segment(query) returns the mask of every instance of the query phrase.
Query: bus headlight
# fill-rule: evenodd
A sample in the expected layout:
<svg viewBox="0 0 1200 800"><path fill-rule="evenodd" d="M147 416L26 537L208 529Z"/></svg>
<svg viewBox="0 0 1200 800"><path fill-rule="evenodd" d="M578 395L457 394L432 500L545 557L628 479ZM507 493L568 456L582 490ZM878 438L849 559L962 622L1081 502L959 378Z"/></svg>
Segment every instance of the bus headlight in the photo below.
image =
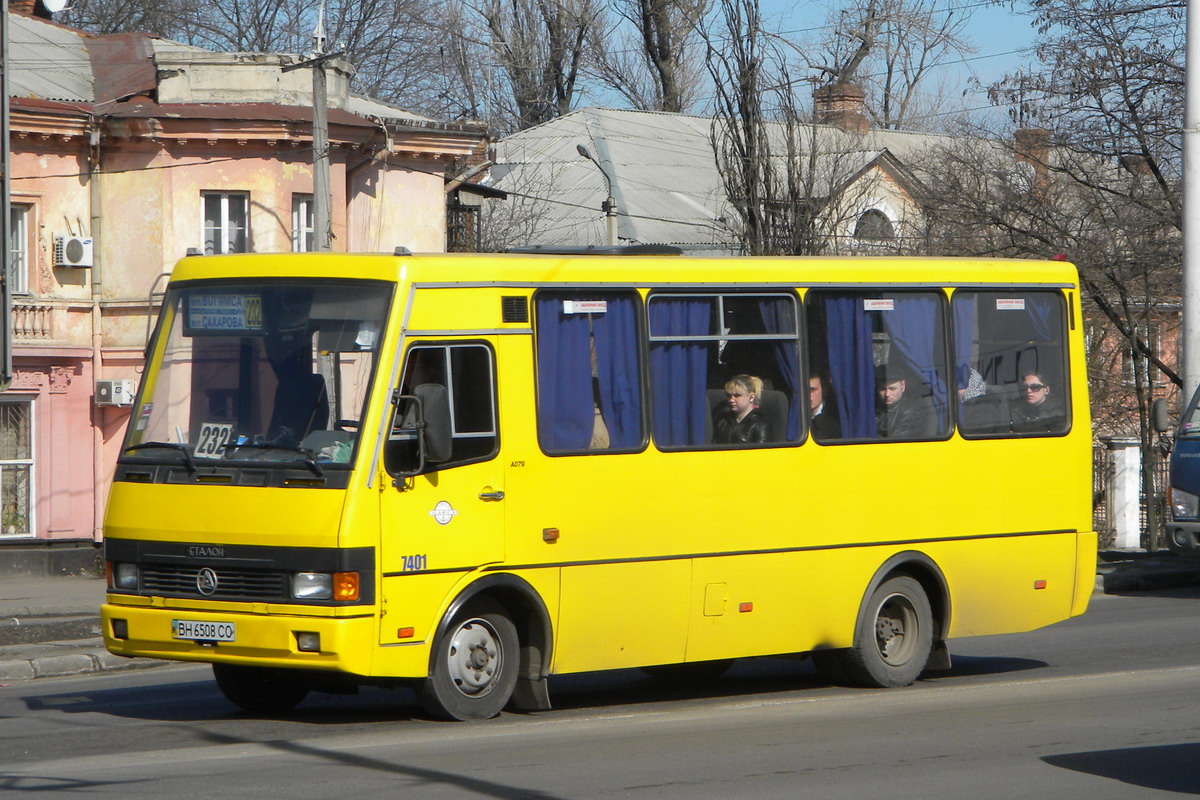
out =
<svg viewBox="0 0 1200 800"><path fill-rule="evenodd" d="M1200 497L1173 487L1170 490L1170 502L1172 518L1176 520L1193 520L1197 518L1200 507Z"/></svg>
<svg viewBox="0 0 1200 800"><path fill-rule="evenodd" d="M331 573L302 572L293 574L292 583L292 596L296 599L332 599L333 577Z"/></svg>
<svg viewBox="0 0 1200 800"><path fill-rule="evenodd" d="M111 563L108 565L109 585L112 589L133 590L138 589L138 569L136 564L130 563Z"/></svg>
<svg viewBox="0 0 1200 800"><path fill-rule="evenodd" d="M360 595L359 573L353 572L322 573L316 572L302 572L293 574L292 583L292 597L296 599L315 600L333 600L345 602L358 600Z"/></svg>

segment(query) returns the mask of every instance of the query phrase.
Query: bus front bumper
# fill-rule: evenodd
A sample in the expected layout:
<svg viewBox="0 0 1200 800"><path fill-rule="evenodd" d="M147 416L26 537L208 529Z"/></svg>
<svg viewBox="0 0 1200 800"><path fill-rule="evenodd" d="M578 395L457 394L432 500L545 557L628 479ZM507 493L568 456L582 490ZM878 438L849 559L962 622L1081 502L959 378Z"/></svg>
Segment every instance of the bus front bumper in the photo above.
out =
<svg viewBox="0 0 1200 800"><path fill-rule="evenodd" d="M1171 520L1165 524L1166 541L1170 550L1177 553L1192 555L1200 554L1200 521L1179 521Z"/></svg>
<svg viewBox="0 0 1200 800"><path fill-rule="evenodd" d="M101 607L101 621L104 643L109 652L120 656L326 671L366 677L374 675L373 655L378 651L378 621L374 615L344 618L204 611L193 609L169 609L122 605L109 602Z"/></svg>

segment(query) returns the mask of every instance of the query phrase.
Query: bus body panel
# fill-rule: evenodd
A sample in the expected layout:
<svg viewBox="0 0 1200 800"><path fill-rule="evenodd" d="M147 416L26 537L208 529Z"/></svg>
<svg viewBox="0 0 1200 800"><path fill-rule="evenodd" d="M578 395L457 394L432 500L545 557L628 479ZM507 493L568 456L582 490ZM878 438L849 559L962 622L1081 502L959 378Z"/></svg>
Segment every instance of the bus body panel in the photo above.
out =
<svg viewBox="0 0 1200 800"><path fill-rule="evenodd" d="M548 613L550 645L541 669L549 674L799 652L852 645L864 598L889 558L910 556L944 579L947 626L937 638L1031 630L1084 612L1092 589L1096 540L1091 524L1090 430L1081 335L1068 334L1072 427L1064 436L965 440L955 431L941 441L823 444L810 440L764 449L663 451L648 438L632 452L547 454L538 434L533 295L539 286L636 286L643 305L656 287L766 286L803 297L811 286L927 285L950 297L956 287L1008 285L1065 289L1072 321L1081 319L1073 267L1043 263L884 259L787 261L768 259L578 259L513 256L320 256L187 258L172 281L261 278L273 271L298 279L324 278L335 261L343 278L391 282L396 288L348 489L114 483L106 519L107 539L269 547L370 548L375 553L372 602L350 608L136 596L111 591L103 610L106 645L121 655L316 669L374 678L425 678L433 642L458 599L492 575L512 575ZM498 444L486 458L397 479L386 471L392 392L412 347L482 346L494 357ZM172 620L236 623L237 642L210 644L172 639ZM525 320L507 321L499 312L505 299L520 299L528 311ZM320 633L321 652L300 652L296 636L302 632ZM114 637L112 623L121 618L128 626L127 638Z"/></svg>

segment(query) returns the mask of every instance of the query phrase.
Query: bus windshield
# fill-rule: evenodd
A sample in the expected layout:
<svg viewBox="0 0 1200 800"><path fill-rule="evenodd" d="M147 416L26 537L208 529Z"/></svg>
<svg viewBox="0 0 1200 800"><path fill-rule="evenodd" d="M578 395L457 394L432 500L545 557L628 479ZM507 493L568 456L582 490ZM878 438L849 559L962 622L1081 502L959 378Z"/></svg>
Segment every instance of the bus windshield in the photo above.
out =
<svg viewBox="0 0 1200 800"><path fill-rule="evenodd" d="M122 458L181 464L190 470L222 462L301 462L316 470L349 466L377 361L377 350L392 290L389 284L279 281L193 284L180 285L168 293L159 330Z"/></svg>
<svg viewBox="0 0 1200 800"><path fill-rule="evenodd" d="M1198 390L1191 399L1181 419L1179 429L1177 435L1181 438L1195 439L1200 437L1200 390Z"/></svg>

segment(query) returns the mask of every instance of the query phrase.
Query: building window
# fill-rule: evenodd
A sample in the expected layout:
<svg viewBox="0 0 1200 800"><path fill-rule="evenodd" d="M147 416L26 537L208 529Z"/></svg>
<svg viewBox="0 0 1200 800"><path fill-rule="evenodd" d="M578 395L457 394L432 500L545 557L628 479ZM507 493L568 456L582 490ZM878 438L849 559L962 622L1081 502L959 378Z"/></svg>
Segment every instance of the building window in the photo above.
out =
<svg viewBox="0 0 1200 800"><path fill-rule="evenodd" d="M479 207L452 201L447 207L447 239L446 248L447 252L479 252L481 248L481 232L479 224Z"/></svg>
<svg viewBox="0 0 1200 800"><path fill-rule="evenodd" d="M0 401L0 538L27 538L33 536L32 513L32 400L17 400Z"/></svg>
<svg viewBox="0 0 1200 800"><path fill-rule="evenodd" d="M210 193L206 192L202 194L203 208L203 237L205 254L209 255L248 252L248 195L244 193Z"/></svg>
<svg viewBox="0 0 1200 800"><path fill-rule="evenodd" d="M10 257L8 267L8 277L10 292L15 295L29 293L29 247L28 224L30 216L30 207L15 204L10 207L9 236Z"/></svg>
<svg viewBox="0 0 1200 800"><path fill-rule="evenodd" d="M877 209L870 209L861 215L855 225L854 235L855 239L878 242L889 242L895 239L895 232L893 224L886 214Z"/></svg>
<svg viewBox="0 0 1200 800"><path fill-rule="evenodd" d="M292 214L291 237L293 252L311 252L314 248L314 200L311 194L293 194L292 199Z"/></svg>

